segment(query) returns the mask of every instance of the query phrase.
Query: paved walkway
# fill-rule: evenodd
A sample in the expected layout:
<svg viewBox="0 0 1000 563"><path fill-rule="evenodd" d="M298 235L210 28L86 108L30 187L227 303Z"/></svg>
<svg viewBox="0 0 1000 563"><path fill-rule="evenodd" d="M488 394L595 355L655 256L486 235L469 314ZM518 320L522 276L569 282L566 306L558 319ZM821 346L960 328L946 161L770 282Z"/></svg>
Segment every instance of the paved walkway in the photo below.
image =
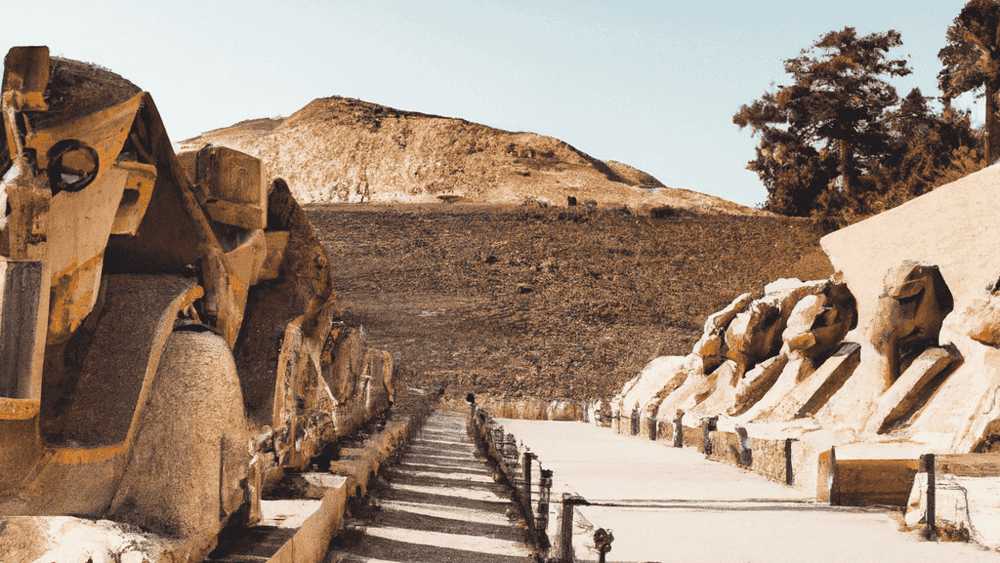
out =
<svg viewBox="0 0 1000 563"><path fill-rule="evenodd" d="M611 529L615 537L607 561L620 562L812 562L872 561L877 562L1000 562L1000 554L970 544L925 542L915 533L900 532L896 522L887 512L837 507L816 503L805 492L766 480L759 475L730 466L705 460L703 455L690 449L679 449L635 437L621 436L608 429L582 423L502 420L506 432L513 434L536 454L543 467L554 471L553 498L559 498L562 487L573 490L598 506L580 507L580 511L593 525Z"/></svg>
<svg viewBox="0 0 1000 563"><path fill-rule="evenodd" d="M388 474L389 487L376 493L373 506L349 522L349 528L340 532L325 560L326 563L406 563L469 562L525 563L531 561L531 550L524 544L525 531L512 522L507 515L514 507L503 494L503 487L495 483L488 473L484 460L477 457L474 444L466 431L466 414L439 412L429 417L422 431L408 447L401 460Z"/></svg>

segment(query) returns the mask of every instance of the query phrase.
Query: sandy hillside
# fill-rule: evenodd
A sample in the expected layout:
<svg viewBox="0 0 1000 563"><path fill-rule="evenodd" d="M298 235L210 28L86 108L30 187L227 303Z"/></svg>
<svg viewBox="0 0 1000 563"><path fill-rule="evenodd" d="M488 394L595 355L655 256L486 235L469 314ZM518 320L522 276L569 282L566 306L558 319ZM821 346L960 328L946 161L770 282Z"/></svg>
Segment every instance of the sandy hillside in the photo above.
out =
<svg viewBox="0 0 1000 563"><path fill-rule="evenodd" d="M228 146L258 156L267 163L270 175L285 178L301 202L431 202L442 196L471 202L494 203L519 203L532 198L565 207L569 195L577 198L581 204L592 199L602 206L625 205L636 211L660 206L737 215L760 215L764 212L689 190L666 187L653 176L619 162L598 160L558 139L532 133L512 133L457 119L403 111L353 99L334 97L315 100L287 118L249 120L178 143L181 150L196 149L209 144Z"/></svg>
<svg viewBox="0 0 1000 563"><path fill-rule="evenodd" d="M737 216L715 213L683 214L662 218L626 214L619 208L598 209L456 204L442 204L307 205L307 212L331 259L335 286L349 323L364 327L373 346L393 352L397 371L415 386L428 387L444 381L454 390L502 395L586 399L609 398L657 355L687 355L702 332L705 319L743 292L759 290L777 278L826 279L834 270L818 246L820 232L807 220L775 216Z"/></svg>

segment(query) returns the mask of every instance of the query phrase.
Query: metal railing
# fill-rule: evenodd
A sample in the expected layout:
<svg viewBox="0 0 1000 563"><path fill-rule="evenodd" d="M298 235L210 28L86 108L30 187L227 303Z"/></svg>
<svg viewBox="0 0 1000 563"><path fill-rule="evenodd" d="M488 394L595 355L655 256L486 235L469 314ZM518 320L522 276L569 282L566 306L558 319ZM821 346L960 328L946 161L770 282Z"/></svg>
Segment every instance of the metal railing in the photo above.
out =
<svg viewBox="0 0 1000 563"><path fill-rule="evenodd" d="M595 548L599 554L599 561L603 563L614 538L611 532L602 528L596 528L575 507L589 504L583 497L570 493L562 494L558 533L550 538L549 527L552 499L553 472L544 468L536 455L529 450L511 434L505 432L501 423L473 403L470 415L470 426L487 454L513 489L512 497L522 514L538 551L549 551L549 560L561 563L574 563L573 536L574 523L595 530L593 540ZM534 482L535 468L537 468L538 482Z"/></svg>

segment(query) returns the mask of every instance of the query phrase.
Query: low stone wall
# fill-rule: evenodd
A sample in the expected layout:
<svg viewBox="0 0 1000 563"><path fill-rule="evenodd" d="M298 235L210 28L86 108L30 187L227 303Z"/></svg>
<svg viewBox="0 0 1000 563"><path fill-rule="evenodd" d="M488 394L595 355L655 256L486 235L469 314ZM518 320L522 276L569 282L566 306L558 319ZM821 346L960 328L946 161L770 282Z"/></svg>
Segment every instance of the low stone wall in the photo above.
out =
<svg viewBox="0 0 1000 563"><path fill-rule="evenodd" d="M476 402L483 410L498 418L533 420L564 421L569 421L599 423L598 409L593 403L564 399L544 399L529 397L508 397L488 396L476 396Z"/></svg>
<svg viewBox="0 0 1000 563"><path fill-rule="evenodd" d="M834 465L830 500L831 504L847 506L865 506L876 505L906 507L919 465L919 460L907 459L860 459L858 460L837 460Z"/></svg>
<svg viewBox="0 0 1000 563"><path fill-rule="evenodd" d="M749 435L745 429L729 430L709 430L707 443L704 429L682 425L682 446L704 452L708 459L750 470L776 482L805 490L816 491L820 500L828 500L829 485L823 466L823 453L829 460L829 451L817 447L809 441L786 438L769 438ZM658 433L658 440L672 445L675 425L661 424Z"/></svg>

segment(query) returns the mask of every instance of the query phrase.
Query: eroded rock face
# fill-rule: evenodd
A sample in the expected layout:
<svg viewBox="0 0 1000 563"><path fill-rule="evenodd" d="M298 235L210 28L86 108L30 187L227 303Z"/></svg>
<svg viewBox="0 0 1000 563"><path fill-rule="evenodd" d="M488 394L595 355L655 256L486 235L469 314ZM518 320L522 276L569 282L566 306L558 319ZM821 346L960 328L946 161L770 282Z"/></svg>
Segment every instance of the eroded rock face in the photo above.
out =
<svg viewBox="0 0 1000 563"><path fill-rule="evenodd" d="M887 359L886 383L887 387L899 378L901 371L900 362L918 354L929 346L936 345L944 317L953 310L954 304L952 296L937 266L906 261L900 265L889 270L885 277L883 294L879 298L876 314L871 325L870 340L877 352Z"/></svg>

